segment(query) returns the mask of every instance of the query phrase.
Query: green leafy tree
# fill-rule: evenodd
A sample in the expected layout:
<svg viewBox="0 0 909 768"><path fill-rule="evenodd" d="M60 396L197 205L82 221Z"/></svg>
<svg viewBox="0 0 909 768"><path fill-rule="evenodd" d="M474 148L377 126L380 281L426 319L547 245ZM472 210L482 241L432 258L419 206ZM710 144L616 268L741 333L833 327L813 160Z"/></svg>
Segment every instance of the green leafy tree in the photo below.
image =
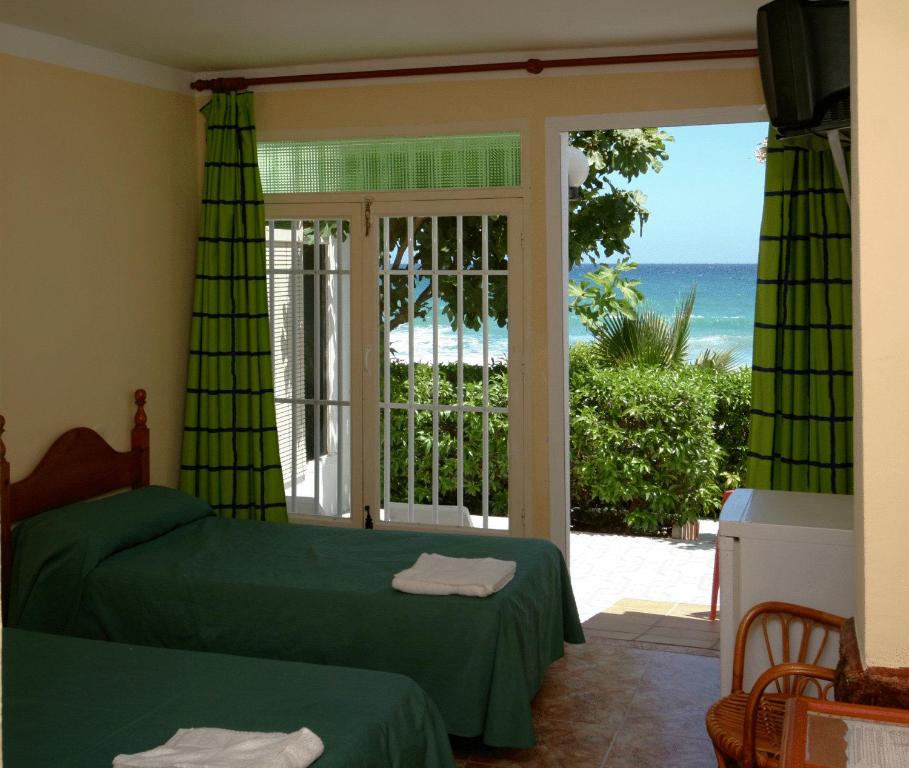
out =
<svg viewBox="0 0 909 768"><path fill-rule="evenodd" d="M651 214L646 207L646 197L641 191L620 185L620 180L629 183L648 171L659 172L668 158L667 145L673 137L658 128L639 128L571 133L569 142L587 155L590 165L590 173L570 211L569 228L569 268L586 262L595 263L601 258L616 256L615 263L606 262L581 280L570 282L571 309L589 330L602 318L611 315L633 317L634 309L644 298L639 288L639 281L627 278L627 273L638 266L630 258L629 241L636 228L642 229Z"/></svg>
<svg viewBox="0 0 909 768"><path fill-rule="evenodd" d="M413 301L407 275L392 275L389 284L389 323L391 331L408 321L408 304L412 302L414 318L425 319L432 313L432 285L428 279L417 279L413 288ZM506 270L508 261L507 244L507 218L503 216L487 216L487 265L490 270ZM483 254L481 216L464 216L462 220L462 248L463 270L481 270ZM408 219L401 217L388 219L388 268L392 270L406 270L411 257L408 247ZM437 219L438 269L454 269L457 265L457 219L453 216L442 216ZM432 269L433 247L432 218L416 217L413 221L413 262L415 270ZM477 331L482 327L482 298L481 281L468 278L463 281L462 303L464 327ZM493 277L489 280L488 314L501 328L507 324L507 288L505 279ZM457 280L451 276L438 279L440 312L453 328L457 329ZM385 225L383 221L380 242L384 243Z"/></svg>
<svg viewBox="0 0 909 768"><path fill-rule="evenodd" d="M630 237L650 216L643 193L621 185L649 171L659 171L668 156L666 148L672 137L658 128L572 132L569 142L586 153L592 170L580 190L579 199L571 204L569 224L569 267L616 256L615 264L607 264L574 286L572 308L582 319L607 312L628 312L644 298L637 287L638 281L627 278L625 274L636 266L628 257ZM417 281L413 288L413 300L406 276L402 275L390 278L388 314L391 330L408 321L408 303L412 304L414 317L424 319L432 313L432 286L428 280ZM409 260L407 218L388 219L388 266L394 270L406 269ZM507 218L491 215L488 219L488 264L490 269L507 269ZM482 258L482 231L479 217L463 217L463 265L465 270L480 269ZM418 217L413 220L414 268L430 269L433 249L432 219ZM456 217L439 217L437 227L439 267L452 268L457 264ZM478 331L482 324L482 294L479 281L466 280L462 294L464 327ZM490 280L489 315L500 327L507 323L507 295L506 280ZM453 328L457 328L457 287L454 279L439 279L440 310Z"/></svg>
<svg viewBox="0 0 909 768"><path fill-rule="evenodd" d="M571 133L568 141L587 155L590 165L590 174L580 189L578 200L570 207L569 232L569 267L574 267L586 261L593 263L602 255L608 258L614 255L627 256L630 252L628 241L637 227L642 228L651 215L646 206L646 197L641 191L620 186L619 178L629 183L648 171L659 172L668 158L667 144L674 139L660 128L637 128L579 132Z"/></svg>

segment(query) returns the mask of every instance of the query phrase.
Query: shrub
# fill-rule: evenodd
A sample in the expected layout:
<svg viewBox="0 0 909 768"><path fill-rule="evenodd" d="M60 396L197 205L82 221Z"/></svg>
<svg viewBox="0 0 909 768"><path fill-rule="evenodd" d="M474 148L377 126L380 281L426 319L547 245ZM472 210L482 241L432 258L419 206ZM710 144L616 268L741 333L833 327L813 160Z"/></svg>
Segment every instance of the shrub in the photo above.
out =
<svg viewBox="0 0 909 768"><path fill-rule="evenodd" d="M738 487L743 479L750 429L751 388L752 384L750 368L741 368L731 372L712 372L712 385L717 396L714 417L714 436L722 451L719 483L725 489Z"/></svg>
<svg viewBox="0 0 909 768"><path fill-rule="evenodd" d="M570 352L571 472L572 502L583 510L602 509L605 516L620 514L630 529L642 532L656 532L661 526L693 520L714 512L721 492L717 484L722 452L714 437L714 413L717 397L704 372L690 366L659 368L626 366L607 368L598 366L591 344L576 344Z"/></svg>
<svg viewBox="0 0 909 768"><path fill-rule="evenodd" d="M665 526L717 514L722 488L737 486L743 471L748 438L751 378L749 369L726 372L686 365L664 368L622 366L605 368L597 359L593 344L573 344L570 353L571 502L573 522L596 528L621 528L652 533ZM489 416L489 450L490 514L507 515L508 485L508 418L503 413ZM464 503L474 515L482 510L482 418L476 414L464 414ZM457 503L457 414L442 410L439 416L439 504ZM432 503L432 412L422 410L415 415L414 475L415 503ZM407 416L404 410L392 411L391 493L394 501L407 501ZM507 369L503 364L490 366L490 404L507 407ZM414 368L414 395L416 402L432 403L432 366L417 363ZM464 365L465 397L467 404L482 404L482 367ZM439 365L440 403L455 401L457 365ZM406 364L391 364L393 402L407 403L409 386Z"/></svg>
<svg viewBox="0 0 909 768"><path fill-rule="evenodd" d="M489 460L489 514L508 515L508 419L506 414L490 414L488 422ZM464 413L463 452L464 504L472 514L482 514L482 457L483 423L481 414ZM414 422L414 504L431 504L433 475L433 416L430 410L416 411ZM457 413L441 409L439 416L438 450L439 472L439 505L455 505L457 501ZM392 413L391 436L391 500L406 503L408 496L407 412L396 408ZM489 403L494 407L508 407L507 366L493 363L489 368ZM482 366L464 364L464 394L466 405L482 405ZM414 400L418 403L432 403L432 366L428 364L414 364ZM457 388L457 364L440 364L439 369L439 403L455 403ZM407 366L402 363L391 363L392 402L407 403L409 385Z"/></svg>

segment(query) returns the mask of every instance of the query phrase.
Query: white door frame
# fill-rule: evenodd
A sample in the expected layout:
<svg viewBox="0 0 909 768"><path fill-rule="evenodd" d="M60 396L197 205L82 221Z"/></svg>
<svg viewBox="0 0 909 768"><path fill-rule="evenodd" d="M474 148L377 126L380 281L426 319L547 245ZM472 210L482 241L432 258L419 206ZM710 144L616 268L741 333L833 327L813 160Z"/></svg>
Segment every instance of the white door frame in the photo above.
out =
<svg viewBox="0 0 909 768"><path fill-rule="evenodd" d="M365 522L365 507L369 505L375 525L385 528L412 529L406 524L378 522L379 500L371 487L370 478L378 476L378 433L378 419L372 417L378 406L378 351L375 344L375 324L378 320L378 295L363 293L377 284L377 221L381 215L412 215L425 211L433 215L501 213L509 216L510 285L509 298L509 408L514 417L509 424L509 531L501 531L435 525L421 530L446 531L479 535L524 535L526 528L526 432L524 425L528 417L524 390L526 315L528 272L525 268L524 233L527 201L523 188L494 189L420 190L393 192L265 195L265 219L347 219L351 221L351 424L362 426L363 437L351 441L351 517L347 519L302 515L292 516L292 522L362 527ZM353 278L354 263L367 270L361 281ZM358 348L362 352L358 365L352 352ZM367 235L367 210L370 221Z"/></svg>
<svg viewBox="0 0 909 768"><path fill-rule="evenodd" d="M547 259L547 295L550 348L549 361L549 479L550 537L569 562L570 500L570 467L567 292L568 288L568 186L567 167L563 160L568 144L568 132L652 126L704 125L766 121L768 117L764 104L681 110L666 110L646 112L610 113L552 117L545 120L546 214L547 252L561 257Z"/></svg>

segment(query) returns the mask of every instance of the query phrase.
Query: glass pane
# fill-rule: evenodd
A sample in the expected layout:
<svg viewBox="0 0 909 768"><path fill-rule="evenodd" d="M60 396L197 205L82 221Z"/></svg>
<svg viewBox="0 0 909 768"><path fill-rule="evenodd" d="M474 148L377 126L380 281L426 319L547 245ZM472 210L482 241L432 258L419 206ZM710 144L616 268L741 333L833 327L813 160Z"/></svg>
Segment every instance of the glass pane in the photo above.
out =
<svg viewBox="0 0 909 768"><path fill-rule="evenodd" d="M457 413L452 410L442 410L439 415L438 449L439 459L439 504L453 507L457 505L458 496L457 491L457 481L458 477L457 464L457 446L458 424Z"/></svg>
<svg viewBox="0 0 909 768"><path fill-rule="evenodd" d="M266 241L270 249L273 260L273 268L278 269L289 269L291 265L291 222L286 220L269 222Z"/></svg>
<svg viewBox="0 0 909 768"><path fill-rule="evenodd" d="M258 142L258 159L264 191L268 193L304 193L442 188L482 188L521 185L521 142L519 133L494 133L475 135L417 137L392 137L377 139L350 139L327 141L292 141Z"/></svg>
<svg viewBox="0 0 909 768"><path fill-rule="evenodd" d="M389 303L387 309L389 316L390 335L389 352L393 361L407 362L410 357L410 327L408 310L410 297L409 287L410 281L406 275L394 275L389 278Z"/></svg>
<svg viewBox="0 0 909 768"><path fill-rule="evenodd" d="M314 221L299 220L294 222L294 227L292 233L294 248L294 256L292 266L295 269L313 270L315 262L314 257L315 250L314 235Z"/></svg>
<svg viewBox="0 0 909 768"><path fill-rule="evenodd" d="M322 432L319 461L319 514L323 516L339 517L350 513L349 501L350 495L350 425L349 406L323 405L320 409Z"/></svg>
<svg viewBox="0 0 909 768"><path fill-rule="evenodd" d="M349 270L350 266L350 246L348 226L348 222L340 220L323 220L319 222L322 263L321 268L328 271Z"/></svg>
<svg viewBox="0 0 909 768"><path fill-rule="evenodd" d="M457 217L451 216L437 218L438 242L438 270L456 270L458 265L457 256Z"/></svg>
<svg viewBox="0 0 909 768"><path fill-rule="evenodd" d="M483 366L483 336L482 332L483 324L483 278L479 276L464 276L463 281L462 297L463 309L463 360L466 365L475 366Z"/></svg>
<svg viewBox="0 0 909 768"><path fill-rule="evenodd" d="M332 273L320 277L320 289L324 314L321 319L322 351L321 366L322 370L321 395L324 400L349 400L350 361L349 353L350 316L349 275Z"/></svg>
<svg viewBox="0 0 909 768"><path fill-rule="evenodd" d="M408 444L408 425L407 412L402 409L390 409L389 428L390 439L386 447L386 458L388 465L386 471L389 475L389 491L387 498L383 493L383 507L385 511L385 519L394 522L411 522L408 506L408 465L409 461Z"/></svg>
<svg viewBox="0 0 909 768"><path fill-rule="evenodd" d="M289 513L314 514L315 467L311 459L314 449L314 437L315 421L313 407L294 402L291 406L292 415L289 435L279 433L279 437L289 440L293 470L290 477L285 476L286 480L285 492L287 496Z"/></svg>
<svg viewBox="0 0 909 768"><path fill-rule="evenodd" d="M320 357L316 350L316 316L315 312L316 298L314 294L316 281L312 274L295 273L290 276L291 286L291 330L290 334L293 358L297 363L294 368L294 397L315 398L317 367L320 361Z"/></svg>
<svg viewBox="0 0 909 768"><path fill-rule="evenodd" d="M270 276L270 312L273 335L272 346L275 398L288 398L292 396L293 378L294 369L292 363L293 347L292 343L293 311L290 299L290 276L283 273L277 273Z"/></svg>
<svg viewBox="0 0 909 768"><path fill-rule="evenodd" d="M410 254L408 246L408 218L404 217L384 219L386 232L383 236L388 238L382 242L388 247L384 250L386 269L395 270L408 269Z"/></svg>
<svg viewBox="0 0 909 768"><path fill-rule="evenodd" d="M433 217L417 217L413 220L414 270L433 270Z"/></svg>
<svg viewBox="0 0 909 768"><path fill-rule="evenodd" d="M464 505L468 510L473 527L482 527L483 503L483 424L482 413L464 413L464 454L463 477L464 489L463 493ZM471 399L476 400L478 387L470 386L473 394Z"/></svg>
<svg viewBox="0 0 909 768"><path fill-rule="evenodd" d="M489 463L488 512L488 528L506 531L509 527L508 511L508 415L493 413L488 416L488 459ZM502 383L491 387L497 392L494 398L491 392L491 398L497 404L503 400L507 401L507 374L499 373ZM504 391L505 398L497 396Z"/></svg>
<svg viewBox="0 0 909 768"><path fill-rule="evenodd" d="M482 269L483 237L483 216L463 216L463 269L468 270L477 270Z"/></svg>
<svg viewBox="0 0 909 768"><path fill-rule="evenodd" d="M296 468L294 464L294 458L292 436L292 404L285 402L276 402L276 415L279 444L279 452L286 495L290 495L295 479Z"/></svg>
<svg viewBox="0 0 909 768"><path fill-rule="evenodd" d="M488 361L489 365L504 364L507 368L508 354L508 289L507 278L503 276L490 276L488 280Z"/></svg>
<svg viewBox="0 0 909 768"><path fill-rule="evenodd" d="M385 328L386 306L385 289L386 283L390 279L384 275L380 275L378 283L379 289L379 316L378 339L379 361L378 367L379 379L379 399L384 402L388 400L388 393L386 390L386 379L385 375L386 365L386 349Z"/></svg>
<svg viewBox="0 0 909 768"><path fill-rule="evenodd" d="M507 217L503 215L489 215L487 220L488 264L488 270L506 270L508 266L508 236Z"/></svg>
<svg viewBox="0 0 909 768"><path fill-rule="evenodd" d="M458 358L457 307L457 278L453 276L444 276L439 278L438 344L439 376L439 402L445 404L457 404L457 365Z"/></svg>
<svg viewBox="0 0 909 768"><path fill-rule="evenodd" d="M431 409L417 409L414 415L414 504L423 507L432 506L433 470L433 417ZM428 511L431 523L431 510L422 510L423 514L417 517L424 517ZM420 395L422 400L423 391Z"/></svg>

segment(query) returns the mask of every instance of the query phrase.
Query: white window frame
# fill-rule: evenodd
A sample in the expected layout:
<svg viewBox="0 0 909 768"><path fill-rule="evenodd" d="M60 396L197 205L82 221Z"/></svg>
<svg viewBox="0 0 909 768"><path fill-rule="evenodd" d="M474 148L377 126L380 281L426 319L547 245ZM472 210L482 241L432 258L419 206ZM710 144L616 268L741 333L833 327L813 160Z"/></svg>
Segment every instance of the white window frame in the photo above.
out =
<svg viewBox="0 0 909 768"><path fill-rule="evenodd" d="M350 381L351 393L351 516L347 519L296 514L289 516L290 522L348 527L364 527L367 507L376 528L461 533L471 535L527 536L526 502L528 477L523 468L527 462L525 388L526 311L529 276L524 267L524 245L528 203L523 188L420 190L400 192L273 195L265 196L265 219L346 219L350 221L351 253ZM503 214L509 217L509 527L508 531L450 526L418 526L380 521L378 407L379 401L378 350L378 216L418 215L429 210L428 215L462 215ZM526 173L526 161L522 154L522 173Z"/></svg>

